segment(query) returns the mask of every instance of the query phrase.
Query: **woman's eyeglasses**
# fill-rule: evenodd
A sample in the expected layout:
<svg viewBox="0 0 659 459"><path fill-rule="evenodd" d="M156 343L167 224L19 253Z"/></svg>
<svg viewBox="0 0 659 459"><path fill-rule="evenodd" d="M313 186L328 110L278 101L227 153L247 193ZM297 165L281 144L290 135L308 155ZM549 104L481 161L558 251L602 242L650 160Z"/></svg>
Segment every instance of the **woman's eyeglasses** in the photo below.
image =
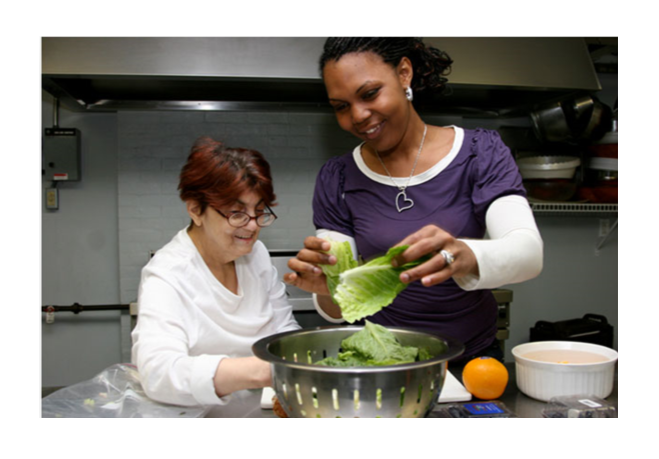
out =
<svg viewBox="0 0 659 459"><path fill-rule="evenodd" d="M271 225L275 221L277 217L268 206L266 206L267 212L260 213L255 216L251 216L245 212L239 211L233 211L229 212L229 215L226 215L219 210L214 208L219 214L226 218L229 224L234 227L239 228L245 226L253 219L254 219L259 227L266 227Z"/></svg>

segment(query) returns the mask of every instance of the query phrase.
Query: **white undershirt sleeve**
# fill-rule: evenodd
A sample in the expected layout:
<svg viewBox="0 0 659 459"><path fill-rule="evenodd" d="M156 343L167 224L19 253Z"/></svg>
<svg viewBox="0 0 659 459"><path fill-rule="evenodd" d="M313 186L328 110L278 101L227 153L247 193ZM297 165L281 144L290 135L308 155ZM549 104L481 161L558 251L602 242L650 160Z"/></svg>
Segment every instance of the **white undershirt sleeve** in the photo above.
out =
<svg viewBox="0 0 659 459"><path fill-rule="evenodd" d="M527 200L523 196L511 195L497 199L489 206L486 216L486 225L489 239L478 240L470 239L459 239L469 246L476 256L479 268L479 276L469 276L462 278L454 279L459 286L465 290L489 289L501 287L503 285L522 282L538 276L543 266L543 243L530 207Z"/></svg>

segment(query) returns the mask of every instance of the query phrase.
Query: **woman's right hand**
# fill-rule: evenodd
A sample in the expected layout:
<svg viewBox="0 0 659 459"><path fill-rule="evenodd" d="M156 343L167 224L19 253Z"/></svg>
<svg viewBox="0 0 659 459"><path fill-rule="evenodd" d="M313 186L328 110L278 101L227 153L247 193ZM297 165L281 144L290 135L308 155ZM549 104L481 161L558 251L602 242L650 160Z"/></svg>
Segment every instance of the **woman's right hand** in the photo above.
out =
<svg viewBox="0 0 659 459"><path fill-rule="evenodd" d="M305 291L322 295L329 295L326 278L321 269L318 265L325 264L335 265L337 261L335 256L325 253L331 249L331 244L327 240L320 238L311 236L304 239L304 248L298 253L296 258L289 259L288 266L293 272L284 275L284 280L287 284L295 286Z"/></svg>
<svg viewBox="0 0 659 459"><path fill-rule="evenodd" d="M216 394L220 397L226 396L238 390L253 389L259 389L273 385L271 367L269 363L253 356L249 357L223 358L220 362L216 370L213 380Z"/></svg>

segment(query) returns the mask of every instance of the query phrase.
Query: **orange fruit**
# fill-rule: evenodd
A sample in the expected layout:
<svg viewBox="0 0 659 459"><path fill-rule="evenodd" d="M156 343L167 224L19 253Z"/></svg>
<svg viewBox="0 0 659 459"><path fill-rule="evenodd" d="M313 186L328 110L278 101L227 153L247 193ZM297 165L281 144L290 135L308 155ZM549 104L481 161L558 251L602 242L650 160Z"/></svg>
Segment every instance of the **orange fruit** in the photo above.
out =
<svg viewBox="0 0 659 459"><path fill-rule="evenodd" d="M471 394L480 399L485 400L490 400L498 398L502 395L507 385L509 377L508 371L503 364L494 358L483 356L485 357L478 357L468 362L463 369L462 380L465 387Z"/></svg>

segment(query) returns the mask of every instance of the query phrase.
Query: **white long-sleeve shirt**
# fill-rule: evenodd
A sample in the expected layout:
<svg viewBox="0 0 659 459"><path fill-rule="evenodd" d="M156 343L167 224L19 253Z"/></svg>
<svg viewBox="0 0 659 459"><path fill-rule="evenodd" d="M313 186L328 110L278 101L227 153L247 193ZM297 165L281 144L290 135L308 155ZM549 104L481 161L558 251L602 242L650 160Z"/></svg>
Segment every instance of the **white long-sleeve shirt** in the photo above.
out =
<svg viewBox="0 0 659 459"><path fill-rule="evenodd" d="M139 312L137 325L133 331L132 362L137 365L145 392L152 399L167 403L186 406L203 405L222 405L228 403L233 396L217 397L212 380L221 360L227 357L231 358L252 356L251 346L259 339L276 333L300 328L295 319L282 282L263 243L257 240L251 253L235 260L239 289L237 295L228 290L217 280L203 260L184 228L150 260L142 271L138 296Z"/></svg>

